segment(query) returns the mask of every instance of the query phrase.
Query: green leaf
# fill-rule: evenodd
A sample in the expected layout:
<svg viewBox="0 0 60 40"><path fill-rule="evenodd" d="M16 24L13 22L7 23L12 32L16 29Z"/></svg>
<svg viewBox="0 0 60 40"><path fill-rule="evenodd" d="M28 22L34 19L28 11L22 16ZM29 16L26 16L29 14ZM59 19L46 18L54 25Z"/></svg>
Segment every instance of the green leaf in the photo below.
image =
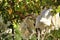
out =
<svg viewBox="0 0 60 40"><path fill-rule="evenodd" d="M56 12L60 12L60 5L59 5L56 10Z"/></svg>

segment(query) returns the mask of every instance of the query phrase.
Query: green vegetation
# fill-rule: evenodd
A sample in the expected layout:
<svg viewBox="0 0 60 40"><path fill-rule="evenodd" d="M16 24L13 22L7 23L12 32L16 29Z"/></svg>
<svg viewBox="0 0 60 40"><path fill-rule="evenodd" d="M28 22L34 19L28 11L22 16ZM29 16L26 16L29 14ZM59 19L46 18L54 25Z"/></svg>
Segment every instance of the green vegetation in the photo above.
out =
<svg viewBox="0 0 60 40"><path fill-rule="evenodd" d="M40 12L43 10L44 7L50 8L49 7L53 7L54 10L53 11L54 14L56 14L57 12L60 12L60 0L0 0L0 16L2 16L0 17L0 40L22 40L23 38L22 38L22 33L20 29L21 29L21 25L20 25L23 21L27 17L31 16L31 18L30 18L33 22L35 22L36 17L40 14ZM48 36L46 40L54 40L54 37L57 39L59 39L60 40L60 29L58 30L51 31L51 33L50 34L52 34L54 36L53 38L52 36ZM36 35L33 35L32 38L30 40L36 40ZM5 32L6 30L11 29L10 31L12 30L12 32L10 33L10 32L7 33ZM2 17L2 19L1 18ZM2 20L4 20L2 21ZM33 28L33 29L35 29ZM32 30L30 29L30 30ZM49 35L49 34L48 35Z"/></svg>

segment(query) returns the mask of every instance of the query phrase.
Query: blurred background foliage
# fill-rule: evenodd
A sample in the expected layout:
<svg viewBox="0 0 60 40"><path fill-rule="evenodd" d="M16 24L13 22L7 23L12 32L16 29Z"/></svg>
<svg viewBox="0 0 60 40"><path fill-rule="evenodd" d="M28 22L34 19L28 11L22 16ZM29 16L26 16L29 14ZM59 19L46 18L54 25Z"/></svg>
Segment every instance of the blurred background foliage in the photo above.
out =
<svg viewBox="0 0 60 40"><path fill-rule="evenodd" d="M21 31L20 30L21 28L20 28L20 24L23 21L23 19L25 19L26 17L31 16L34 21L36 16L38 16L43 9L44 7L47 7L48 8L48 7L53 7L53 8L55 12L60 12L60 0L0 0L0 15L2 17L2 20L3 20L3 24L0 22L0 25L2 25L0 26L0 33L1 33L0 35L2 36L0 36L0 40L13 40L14 39L14 40L22 40ZM58 31L55 30L54 31L51 31L51 34L55 37L60 39L60 29ZM4 33L5 32L5 30L7 30L7 29L12 29L12 32L11 33ZM36 40L36 36L34 35L30 40ZM54 38L49 36L48 39L45 40L52 40ZM8 24L8 21L11 22L7 27L3 25L7 25ZM1 28L1 26L3 26L3 28ZM4 29L6 27L6 29ZM14 35L12 36L12 35ZM1 21L1 20L0 20ZM2 31L3 30L3 31ZM3 33L3 34L2 34ZM1 34L2 34L2 35Z"/></svg>

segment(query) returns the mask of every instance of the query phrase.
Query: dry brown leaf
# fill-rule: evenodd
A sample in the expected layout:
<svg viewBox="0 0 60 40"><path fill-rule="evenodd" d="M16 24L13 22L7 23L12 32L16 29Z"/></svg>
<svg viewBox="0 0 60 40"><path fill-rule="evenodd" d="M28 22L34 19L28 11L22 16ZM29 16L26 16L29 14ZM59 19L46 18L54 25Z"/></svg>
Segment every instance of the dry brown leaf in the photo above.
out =
<svg viewBox="0 0 60 40"><path fill-rule="evenodd" d="M6 10L10 13L8 14L12 14L12 8L8 8L10 9Z"/></svg>

